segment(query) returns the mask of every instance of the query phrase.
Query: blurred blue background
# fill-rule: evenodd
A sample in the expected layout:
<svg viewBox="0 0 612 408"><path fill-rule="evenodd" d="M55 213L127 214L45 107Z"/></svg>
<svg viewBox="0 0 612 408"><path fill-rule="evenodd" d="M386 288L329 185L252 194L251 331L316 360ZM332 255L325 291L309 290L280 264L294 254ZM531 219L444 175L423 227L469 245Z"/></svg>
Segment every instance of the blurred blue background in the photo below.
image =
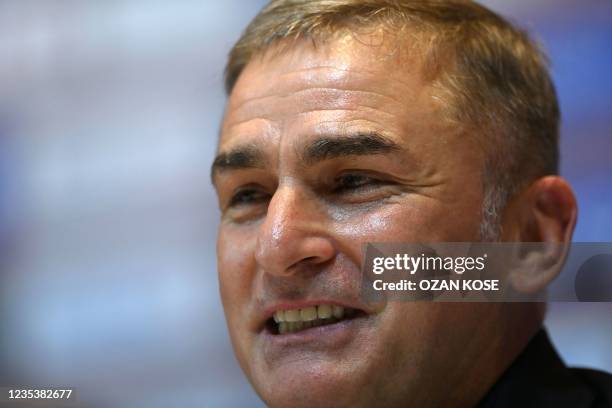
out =
<svg viewBox="0 0 612 408"><path fill-rule="evenodd" d="M264 2L259 0L189 1L39 1L3 0L0 7L0 384L70 385L92 407L261 406L245 380L231 352L219 299L215 265L216 201L208 176L224 102L221 73L230 47ZM575 188L581 208L575 241L612 241L612 2L591 0L494 0L483 2L532 31L549 51L563 111L562 171ZM551 304L547 324L555 342L568 364L612 369L612 304L558 304Z"/></svg>

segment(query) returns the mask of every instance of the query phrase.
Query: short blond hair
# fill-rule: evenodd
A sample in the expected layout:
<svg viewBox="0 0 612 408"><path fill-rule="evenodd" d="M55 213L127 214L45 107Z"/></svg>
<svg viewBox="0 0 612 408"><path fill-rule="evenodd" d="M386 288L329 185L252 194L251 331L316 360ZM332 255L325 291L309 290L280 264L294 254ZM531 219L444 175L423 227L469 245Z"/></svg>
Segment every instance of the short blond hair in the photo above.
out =
<svg viewBox="0 0 612 408"><path fill-rule="evenodd" d="M558 172L558 154L560 113L556 93L548 71L548 61L539 46L531 40L528 34L492 11L472 1L454 0L272 0L251 22L231 51L226 68L225 86L229 96L243 69L255 55L261 54L275 44L305 39L315 42L328 39L339 31L358 30L367 27L382 27L398 32L420 33L425 39L427 51L423 59L428 77L441 92L455 121L478 132L487 152L485 167L485 216L496 217L509 198L536 178Z"/></svg>

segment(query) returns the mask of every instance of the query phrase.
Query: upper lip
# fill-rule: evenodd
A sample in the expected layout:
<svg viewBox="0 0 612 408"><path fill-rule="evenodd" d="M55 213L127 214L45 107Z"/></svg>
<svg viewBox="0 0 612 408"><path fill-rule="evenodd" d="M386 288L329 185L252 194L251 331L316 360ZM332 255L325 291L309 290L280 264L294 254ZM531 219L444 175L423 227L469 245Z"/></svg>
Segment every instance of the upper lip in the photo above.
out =
<svg viewBox="0 0 612 408"><path fill-rule="evenodd" d="M373 313L364 305L357 302L343 301L332 299L324 299L308 299L297 301L280 301L268 304L264 307L259 319L258 326L260 331L263 329L267 321L273 317L274 313L281 310L287 310L300 309L323 304L335 305L347 308L358 310L368 314Z"/></svg>

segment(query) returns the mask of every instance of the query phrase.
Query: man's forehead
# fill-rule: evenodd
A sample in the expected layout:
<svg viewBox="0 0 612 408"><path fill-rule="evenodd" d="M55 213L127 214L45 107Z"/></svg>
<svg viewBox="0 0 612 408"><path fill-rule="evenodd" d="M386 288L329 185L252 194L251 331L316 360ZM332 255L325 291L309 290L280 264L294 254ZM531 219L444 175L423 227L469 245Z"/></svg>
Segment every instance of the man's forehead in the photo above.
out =
<svg viewBox="0 0 612 408"><path fill-rule="evenodd" d="M267 53L255 57L247 66L238 81L229 100L222 130L222 145L238 134L244 135L246 128L258 127L257 132L274 132L280 118L303 121L308 113L317 112L323 126L329 127L334 120L333 111L342 111L344 120L351 116L348 112L373 108L371 117L393 114L402 115L407 105L411 105L413 110L430 107L425 87L418 72L418 63L404 55L397 47L370 42L358 41L352 37L337 39L328 44L315 46L305 41L270 49ZM424 103L419 104L417 99L425 99Z"/></svg>
<svg viewBox="0 0 612 408"><path fill-rule="evenodd" d="M287 96L307 88L323 88L339 90L358 90L394 93L400 84L407 88L416 88L422 84L420 72L420 59L413 50L402 41L395 39L378 39L379 35L373 34L368 36L347 35L322 44L314 43L304 40L289 43L282 42L257 55L247 64L231 94L228 107L229 111L239 109L250 102L257 102L269 96Z"/></svg>

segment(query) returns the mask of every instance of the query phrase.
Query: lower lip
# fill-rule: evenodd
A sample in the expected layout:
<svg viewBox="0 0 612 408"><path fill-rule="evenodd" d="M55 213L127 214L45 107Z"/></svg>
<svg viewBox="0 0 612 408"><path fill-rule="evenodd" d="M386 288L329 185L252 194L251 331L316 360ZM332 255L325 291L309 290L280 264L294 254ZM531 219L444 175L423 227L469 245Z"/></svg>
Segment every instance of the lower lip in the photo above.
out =
<svg viewBox="0 0 612 408"><path fill-rule="evenodd" d="M294 348L318 350L322 350L338 348L344 346L357 337L360 331L365 330L369 320L370 315L365 315L344 320L331 324L313 327L293 333L277 334L273 334L267 330L262 331L263 341L267 348L275 352L279 349L287 349Z"/></svg>

